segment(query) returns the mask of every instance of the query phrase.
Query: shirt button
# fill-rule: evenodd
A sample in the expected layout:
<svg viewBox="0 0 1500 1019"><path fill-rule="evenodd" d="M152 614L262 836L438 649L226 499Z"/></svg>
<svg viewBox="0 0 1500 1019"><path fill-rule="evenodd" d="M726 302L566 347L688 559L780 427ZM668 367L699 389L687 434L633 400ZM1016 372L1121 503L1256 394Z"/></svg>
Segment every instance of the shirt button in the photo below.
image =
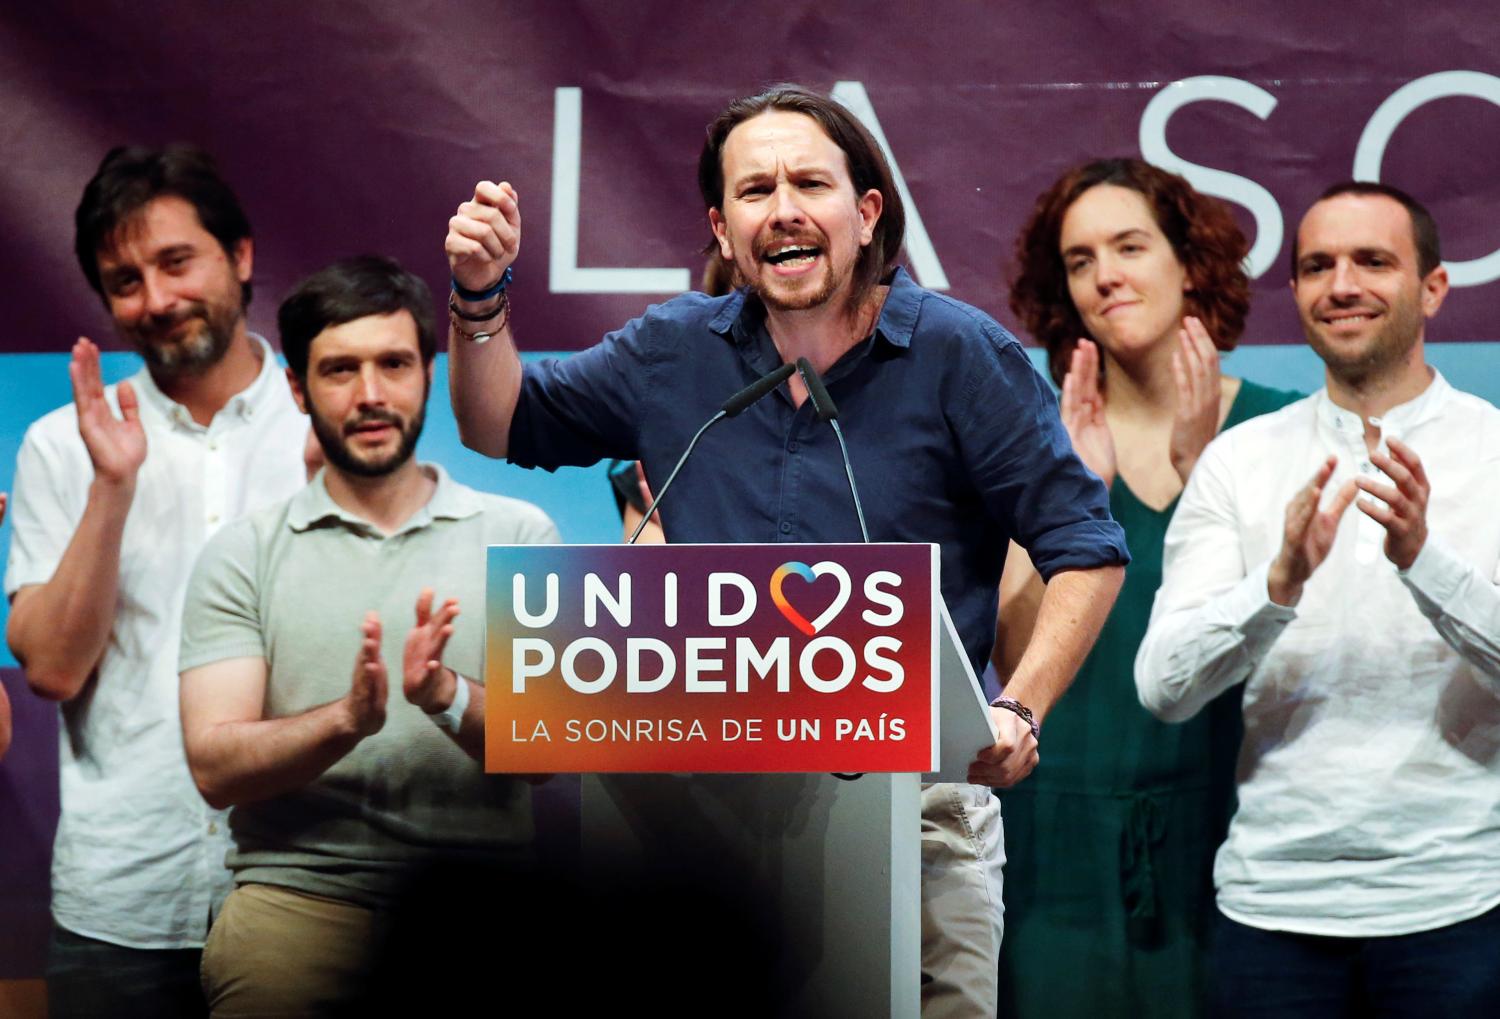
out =
<svg viewBox="0 0 1500 1019"><path fill-rule="evenodd" d="M798 452L799 445L796 440L792 440L787 443L787 450L792 453Z"/></svg>
<svg viewBox="0 0 1500 1019"><path fill-rule="evenodd" d="M217 834L218 828L216 822L210 822L208 826L208 832L211 836Z"/></svg>
<svg viewBox="0 0 1500 1019"><path fill-rule="evenodd" d="M791 532L792 528L791 523L784 521L779 524L779 529L782 534L787 534Z"/></svg>
<svg viewBox="0 0 1500 1019"><path fill-rule="evenodd" d="M220 519L219 515L215 513L208 516L207 521L210 524L216 524Z"/></svg>
<svg viewBox="0 0 1500 1019"><path fill-rule="evenodd" d="M216 452L218 448L217 443L211 440L208 444L208 449L212 452Z"/></svg>

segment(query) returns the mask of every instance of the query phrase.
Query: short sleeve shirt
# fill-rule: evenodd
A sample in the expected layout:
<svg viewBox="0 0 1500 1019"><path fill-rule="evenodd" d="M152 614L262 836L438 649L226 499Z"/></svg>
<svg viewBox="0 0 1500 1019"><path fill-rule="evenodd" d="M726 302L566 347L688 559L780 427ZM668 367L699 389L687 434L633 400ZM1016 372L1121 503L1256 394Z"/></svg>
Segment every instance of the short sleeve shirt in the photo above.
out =
<svg viewBox="0 0 1500 1019"><path fill-rule="evenodd" d="M178 709L177 649L183 593L195 559L208 538L241 514L286 498L306 484L303 450L308 426L267 343L257 338L263 359L260 374L204 427L161 391L144 369L132 378L149 447L122 537L118 607L96 678L61 709L60 770L61 812L52 863L52 911L58 923L72 932L128 947L154 949L197 947L204 941L212 906L230 888L224 858L228 845L224 814L206 806L191 780L184 755ZM27 429L18 457L12 508L14 529L5 581L6 594L50 581L83 515L94 474L72 404L46 414ZM115 386L106 395L117 410Z"/></svg>
<svg viewBox="0 0 1500 1019"><path fill-rule="evenodd" d="M529 794L523 781L488 774L401 692L402 651L421 589L431 586L439 602L456 597L461 610L442 660L460 674L483 683L485 545L556 543L558 532L543 512L527 503L475 491L451 480L439 467L427 466L438 482L431 500L389 535L333 502L320 476L292 499L227 527L206 547L189 585L183 625L181 667L184 671L230 658L259 657L267 663L266 718L287 718L347 695L367 611L376 610L382 622L382 651L389 675L386 725L302 789L232 808L229 818L235 844L227 860L237 883L268 883L376 908L388 906L414 866L464 858L496 860L498 854L525 853L532 839Z"/></svg>

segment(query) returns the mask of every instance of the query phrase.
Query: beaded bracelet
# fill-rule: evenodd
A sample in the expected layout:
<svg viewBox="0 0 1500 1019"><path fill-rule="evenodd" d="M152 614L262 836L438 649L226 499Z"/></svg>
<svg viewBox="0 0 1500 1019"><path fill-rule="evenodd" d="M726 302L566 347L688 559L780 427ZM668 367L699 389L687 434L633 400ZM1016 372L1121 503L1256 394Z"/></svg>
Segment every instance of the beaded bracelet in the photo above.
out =
<svg viewBox="0 0 1500 1019"><path fill-rule="evenodd" d="M511 304L508 295L502 295L502 300L498 306L488 313L476 315L463 312L457 307L455 298L450 296L448 308L450 315L450 323L454 332L471 342L481 344L503 331L508 324ZM464 322L475 323L492 321L498 318L500 320L492 327L471 332L462 327Z"/></svg>
<svg viewBox="0 0 1500 1019"><path fill-rule="evenodd" d="M491 310L480 313L468 313L457 306L457 295L450 295L448 307L451 314L464 321L473 323L490 321L509 308L509 296L502 294L500 302Z"/></svg>

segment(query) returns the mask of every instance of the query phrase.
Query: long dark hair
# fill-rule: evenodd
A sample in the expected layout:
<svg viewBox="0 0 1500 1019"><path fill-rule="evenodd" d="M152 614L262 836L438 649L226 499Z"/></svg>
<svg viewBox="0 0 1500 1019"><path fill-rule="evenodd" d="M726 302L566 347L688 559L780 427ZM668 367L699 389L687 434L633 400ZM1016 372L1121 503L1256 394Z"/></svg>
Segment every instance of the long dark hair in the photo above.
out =
<svg viewBox="0 0 1500 1019"><path fill-rule="evenodd" d="M735 100L708 126L698 168L698 181L705 208L723 210L724 188L722 149L733 128L756 116L773 110L804 114L816 121L845 155L856 197L872 189L882 194L882 212L874 228L871 242L862 248L853 271L853 296L856 300L876 285L897 263L904 238L905 211L881 148L861 122L842 104L797 85L780 84L756 95ZM717 241L711 239L705 253L717 251Z"/></svg>

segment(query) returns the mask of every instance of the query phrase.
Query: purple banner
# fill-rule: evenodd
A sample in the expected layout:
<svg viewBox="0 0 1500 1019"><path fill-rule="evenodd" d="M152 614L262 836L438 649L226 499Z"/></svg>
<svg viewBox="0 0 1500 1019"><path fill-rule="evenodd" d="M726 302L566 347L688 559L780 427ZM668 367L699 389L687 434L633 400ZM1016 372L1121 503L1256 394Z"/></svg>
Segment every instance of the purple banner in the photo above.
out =
<svg viewBox="0 0 1500 1019"><path fill-rule="evenodd" d="M445 287L441 243L447 218L480 177L511 179L522 194L524 237L516 288L516 323L528 349L575 350L696 278L707 230L693 172L704 125L728 99L785 78L834 92L879 125L917 211L907 254L917 277L1012 323L1003 280L1015 234L1037 194L1064 168L1092 155L1134 154L1187 173L1201 188L1229 197L1254 243L1257 295L1248 342L1301 341L1285 286L1290 238L1302 210L1328 182L1355 175L1390 181L1427 200L1439 220L1456 285L1430 340L1500 339L1492 321L1500 267L1500 23L1483 0L1444 4L1374 3L1359 10L1306 4L1266 10L1169 0L1051 9L1029 4L872 5L845 0L800 13L697 3L213 4L174 1L149 6L64 2L8 11L0 45L6 165L0 204L6 242L0 249L7 315L0 352L63 351L80 331L114 346L107 319L73 263L71 216L83 186L107 148L123 141L195 140L215 153L243 198L257 231L255 327L271 334L276 302L297 277L337 257L361 251L386 251Z"/></svg>
<svg viewBox="0 0 1500 1019"><path fill-rule="evenodd" d="M0 683L8 695L13 711L13 743L0 766L0 907L0 981L41 977L50 926L49 877L52 846L59 810L58 769L59 720L56 705L31 695L20 669L0 668Z"/></svg>
<svg viewBox="0 0 1500 1019"><path fill-rule="evenodd" d="M117 4L59 0L39 5L8 4L0 18L0 129L6 163L0 181L1 354L65 351L79 333L121 347L72 256L73 213L84 185L112 145L190 140L212 150L240 194L256 230L254 328L273 336L276 303L298 277L338 257L367 250L391 253L443 291L446 220L481 177L510 179L521 192L525 239L513 294L521 343L531 351L578 349L696 278L708 231L693 177L704 126L729 99L783 79L835 93L878 129L911 196L908 262L918 279L985 309L1013 328L1004 281L1015 235L1036 197L1064 168L1095 155L1141 155L1230 200L1252 241L1257 290L1246 339L1252 343L1301 342L1286 284L1290 238L1303 209L1328 182L1352 176L1381 179L1415 192L1436 213L1455 286L1428 338L1439 341L1500 340L1492 311L1500 294L1500 28L1490 2L1243 5L1131 0L1093 6L955 2L897 5L831 0L810 11L695 2L565 3L254 2ZM0 979L40 976L47 931L47 870L57 805L57 708L28 694L18 670L1 670L15 708L15 742L0 774ZM32 417L41 375L65 388L62 366L0 357L10 395L0 427L13 445ZM540 837L568 846L577 791L557 780L537 792ZM562 498L516 488L565 519L590 491L608 511L602 479L586 478ZM1311 388L1319 366L1280 376L1259 360L1260 380ZM1493 384L1472 370L1455 382L1480 390Z"/></svg>

